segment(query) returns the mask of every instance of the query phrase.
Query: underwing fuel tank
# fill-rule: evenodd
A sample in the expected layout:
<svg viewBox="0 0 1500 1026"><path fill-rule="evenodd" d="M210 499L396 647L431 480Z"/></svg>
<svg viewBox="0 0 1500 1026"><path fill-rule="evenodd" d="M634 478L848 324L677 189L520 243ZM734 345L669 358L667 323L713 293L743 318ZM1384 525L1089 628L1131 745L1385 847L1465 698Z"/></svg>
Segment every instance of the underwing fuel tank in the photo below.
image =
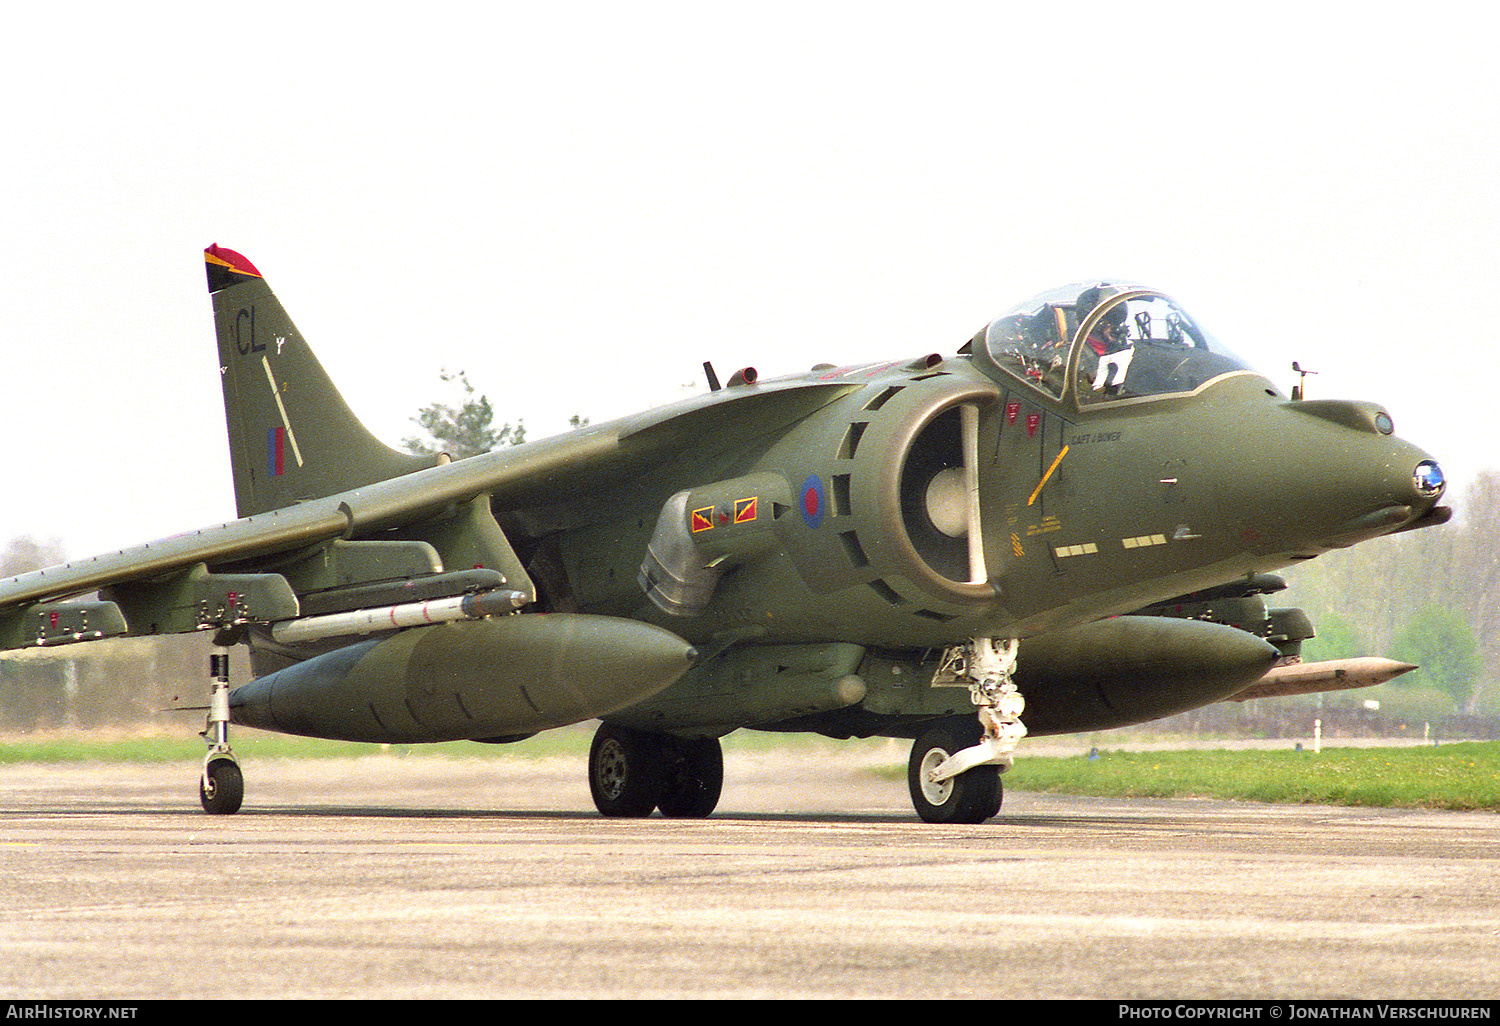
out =
<svg viewBox="0 0 1500 1026"><path fill-rule="evenodd" d="M422 627L340 648L242 685L230 695L230 722L295 735L380 743L417 743L523 735L604 715L654 695L683 675L697 655L685 640L652 625L606 616L575 614L528 614Z"/></svg>
<svg viewBox="0 0 1500 1026"><path fill-rule="evenodd" d="M1218 623L1147 616L1119 616L1023 641L1015 680L1027 698L1027 725L1032 736L1110 728L1149 721L1228 698L1264 676L1281 654L1273 645L1255 635Z"/></svg>

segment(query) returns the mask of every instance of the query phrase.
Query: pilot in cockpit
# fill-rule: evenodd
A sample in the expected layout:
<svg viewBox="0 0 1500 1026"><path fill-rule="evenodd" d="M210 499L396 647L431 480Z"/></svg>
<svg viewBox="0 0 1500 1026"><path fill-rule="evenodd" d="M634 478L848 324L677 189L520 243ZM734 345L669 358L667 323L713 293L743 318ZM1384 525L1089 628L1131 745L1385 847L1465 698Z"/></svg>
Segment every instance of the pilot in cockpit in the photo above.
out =
<svg viewBox="0 0 1500 1026"><path fill-rule="evenodd" d="M1124 382L1134 351L1128 336L1126 303L1120 302L1109 308L1092 328L1086 342L1086 352L1092 352L1097 360L1097 367L1091 385L1092 390L1110 395L1116 394ZM1080 294L1076 308L1080 319L1086 318L1099 303L1102 289L1096 286Z"/></svg>
<svg viewBox="0 0 1500 1026"><path fill-rule="evenodd" d="M1095 281L1067 285L1039 294L988 325L965 347L987 363L995 374L1010 374L1060 399L1069 391L1081 405L1191 393L1222 377L1249 371L1247 365L1223 347L1164 294L1138 286Z"/></svg>

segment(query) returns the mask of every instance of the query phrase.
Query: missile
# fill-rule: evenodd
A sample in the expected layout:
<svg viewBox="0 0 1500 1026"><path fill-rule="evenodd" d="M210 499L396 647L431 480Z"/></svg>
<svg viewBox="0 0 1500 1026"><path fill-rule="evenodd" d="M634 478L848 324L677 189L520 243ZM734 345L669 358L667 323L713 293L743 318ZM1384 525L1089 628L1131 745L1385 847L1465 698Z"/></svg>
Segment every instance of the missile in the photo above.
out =
<svg viewBox="0 0 1500 1026"><path fill-rule="evenodd" d="M1273 667L1261 678L1229 698L1234 701L1245 701L1258 698L1296 695L1327 691L1354 689L1377 685L1418 668L1416 665L1380 657L1360 657L1349 659L1279 665Z"/></svg>
<svg viewBox="0 0 1500 1026"><path fill-rule="evenodd" d="M658 627L632 620L587 614L524 614L479 620L464 620L418 627L339 648L244 684L230 695L230 722L289 734L377 743L414 743L493 738L534 732L605 715L658 693L679 678L694 662L697 652L683 639Z"/></svg>
<svg viewBox="0 0 1500 1026"><path fill-rule="evenodd" d="M510 613L526 602L526 596L520 591L495 589L490 591L376 608L356 610L278 622L271 627L272 636L278 643L291 644L347 635L361 635L403 627L419 626Z"/></svg>

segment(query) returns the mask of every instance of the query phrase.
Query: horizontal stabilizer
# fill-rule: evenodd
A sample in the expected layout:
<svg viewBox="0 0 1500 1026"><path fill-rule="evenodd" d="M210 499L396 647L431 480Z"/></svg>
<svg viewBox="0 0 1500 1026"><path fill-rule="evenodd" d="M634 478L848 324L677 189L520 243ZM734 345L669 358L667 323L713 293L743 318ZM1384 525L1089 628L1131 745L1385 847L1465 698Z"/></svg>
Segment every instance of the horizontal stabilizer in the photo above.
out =
<svg viewBox="0 0 1500 1026"><path fill-rule="evenodd" d="M1288 696L1340 690L1356 689L1381 684L1418 668L1416 665L1380 657L1361 657L1349 659L1276 665L1257 681L1229 698L1234 701L1245 701L1258 698Z"/></svg>

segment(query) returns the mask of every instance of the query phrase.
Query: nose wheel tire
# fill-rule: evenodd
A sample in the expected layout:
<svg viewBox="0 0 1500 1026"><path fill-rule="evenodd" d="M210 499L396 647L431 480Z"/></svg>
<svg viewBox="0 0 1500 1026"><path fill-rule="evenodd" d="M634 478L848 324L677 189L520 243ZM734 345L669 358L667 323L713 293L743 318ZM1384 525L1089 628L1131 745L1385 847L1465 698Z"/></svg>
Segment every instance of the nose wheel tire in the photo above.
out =
<svg viewBox="0 0 1500 1026"><path fill-rule="evenodd" d="M950 755L976 744L979 739L978 725L969 720L964 726L942 725L930 729L921 735L913 746L908 766L908 784L914 807L922 821L933 823L974 824L983 822L997 814L1004 799L999 766L982 765L942 781L933 779L932 774Z"/></svg>

